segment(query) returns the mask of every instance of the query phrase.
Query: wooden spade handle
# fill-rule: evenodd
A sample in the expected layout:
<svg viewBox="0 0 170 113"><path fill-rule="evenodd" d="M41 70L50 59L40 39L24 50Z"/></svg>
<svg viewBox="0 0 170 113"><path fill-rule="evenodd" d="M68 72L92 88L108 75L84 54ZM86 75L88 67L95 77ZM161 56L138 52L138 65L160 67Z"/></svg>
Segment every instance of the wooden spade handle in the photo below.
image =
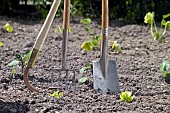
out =
<svg viewBox="0 0 170 113"><path fill-rule="evenodd" d="M109 11L108 6L108 0L102 0L102 35L101 46L100 55L101 53L100 60L101 70L103 74L104 77L107 77L105 76L107 72L107 64L108 58L107 60L108 54L107 56L108 48L108 9Z"/></svg>
<svg viewBox="0 0 170 113"><path fill-rule="evenodd" d="M61 0L54 0L51 8L44 23L42 28L41 29L39 33L35 44L34 47L36 50L40 50L44 42L45 38L46 37L50 27L57 11L60 4Z"/></svg>
<svg viewBox="0 0 170 113"><path fill-rule="evenodd" d="M104 39L108 37L108 22L109 24L108 20L109 22L108 15L109 15L108 8L108 0L102 0L102 39Z"/></svg>

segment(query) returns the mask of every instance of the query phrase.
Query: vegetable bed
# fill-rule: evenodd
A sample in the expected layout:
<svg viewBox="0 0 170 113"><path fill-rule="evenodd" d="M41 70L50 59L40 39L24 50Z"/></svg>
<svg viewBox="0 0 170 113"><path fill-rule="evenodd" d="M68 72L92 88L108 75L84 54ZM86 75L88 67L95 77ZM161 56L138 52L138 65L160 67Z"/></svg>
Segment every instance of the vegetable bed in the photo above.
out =
<svg viewBox="0 0 170 113"><path fill-rule="evenodd" d="M121 91L130 91L134 97L133 101L129 103L121 101L119 93L100 94L102 92L93 90L93 84L92 71L88 70L81 74L79 71L82 67L86 66L92 61L100 57L100 51L97 49L90 51L86 54L81 48L83 42L90 40L90 36L84 29L82 24L80 24L80 20L71 21L71 31L69 35L68 43L67 66L77 71L76 76L76 92L75 96L71 93L67 94L64 91L62 97L58 99L54 97L50 97L50 94L47 90L49 83L50 76L52 72L51 67L61 68L61 48L62 34L58 30L58 26L62 26L62 19L56 18L52 25L52 26L36 62L35 67L32 72L36 80L31 80L31 84L43 90L38 93L29 91L24 85L20 66L16 67L16 75L12 74L13 69L6 67L8 63L15 59L15 53L23 54L26 51L31 49L40 30L43 24L44 20L39 20L30 16L14 18L9 18L0 16L0 26L4 26L8 22L13 28L13 32L9 33L4 30L0 29L0 41L4 44L0 48L0 113L48 113L67 112L80 113L84 112L105 113L118 112L125 113L166 113L170 111L170 85L166 82L164 77L160 72L159 67L163 60L170 60L170 46L168 38L170 37L170 32L167 31L168 36L166 42L159 43L153 40L149 32L150 30L149 26L143 25L125 25L117 21L110 21L109 34L109 44L113 41L117 41L121 46L121 52L114 52L110 45L109 48L109 56L116 59L120 86ZM96 33L100 33L100 29L97 27L101 25L101 19L92 20L92 26ZM81 77L88 77L88 82L80 84L78 82Z"/></svg>

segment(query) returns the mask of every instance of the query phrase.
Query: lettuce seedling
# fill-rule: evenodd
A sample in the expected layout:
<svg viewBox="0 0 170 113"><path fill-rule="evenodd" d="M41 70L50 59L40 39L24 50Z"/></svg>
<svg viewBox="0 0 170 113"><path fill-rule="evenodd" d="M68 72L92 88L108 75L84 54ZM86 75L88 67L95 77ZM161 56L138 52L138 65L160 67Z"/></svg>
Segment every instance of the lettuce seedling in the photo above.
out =
<svg viewBox="0 0 170 113"><path fill-rule="evenodd" d="M114 52L121 52L122 49L121 48L120 44L116 41L112 41L111 46L112 49L116 51Z"/></svg>
<svg viewBox="0 0 170 113"><path fill-rule="evenodd" d="M87 18L83 19L79 22L84 25L84 30L89 33L88 34L90 37L92 34L92 37L90 41L87 41L83 43L81 47L82 47L82 49L86 51L86 52L95 49L93 48L98 48L99 46L99 44L101 40L101 35L95 35L95 32L93 28L92 27L91 23L91 19Z"/></svg>
<svg viewBox="0 0 170 113"><path fill-rule="evenodd" d="M164 38L165 40L166 35L165 34L167 29L169 29L170 31L170 21L166 21L165 19L169 17L170 17L170 13L166 15L163 15L162 21L161 22L161 26L159 30L158 29L156 25L156 23L154 17L155 16L154 12L150 13L152 12L148 12L145 16L144 19L144 23L149 24L150 24L151 28L150 31L151 29L150 33L151 31L151 36L152 36L154 40L163 41ZM162 26L163 27L164 25L164 32L163 30Z"/></svg>
<svg viewBox="0 0 170 113"><path fill-rule="evenodd" d="M63 96L63 92L59 91L54 91L53 94L50 94L51 97L56 97L58 99L62 97Z"/></svg>
<svg viewBox="0 0 170 113"><path fill-rule="evenodd" d="M121 92L120 97L121 101L130 103L131 102L133 101L134 97L133 95L132 97L132 92L128 91L123 91L125 92Z"/></svg>
<svg viewBox="0 0 170 113"><path fill-rule="evenodd" d="M4 45L3 44L0 40L0 47Z"/></svg>
<svg viewBox="0 0 170 113"><path fill-rule="evenodd" d="M23 58L20 54L16 54L16 56L15 54L16 60L14 60L7 64L8 65L6 66L11 68L17 66L15 65L20 65L21 63L22 73L24 71L24 67L27 63L27 61L31 55L32 51L33 50L28 50L30 51L26 51L23 56Z"/></svg>
<svg viewBox="0 0 170 113"><path fill-rule="evenodd" d="M81 84L88 82L88 78L87 77L83 77L81 78L77 81Z"/></svg>
<svg viewBox="0 0 170 113"><path fill-rule="evenodd" d="M163 74L165 77L170 76L170 61L163 61L163 62L160 66L160 72L163 73Z"/></svg>
<svg viewBox="0 0 170 113"><path fill-rule="evenodd" d="M81 22L79 23L83 24L87 24L87 25L91 24L91 19L90 18L86 18L79 21Z"/></svg>
<svg viewBox="0 0 170 113"><path fill-rule="evenodd" d="M79 70L80 74L83 74L86 70L91 69L92 69L92 63L90 63L90 64L84 67L83 67Z"/></svg>
<svg viewBox="0 0 170 113"><path fill-rule="evenodd" d="M6 31L10 33L13 32L13 28L11 27L9 23L6 23L4 26L4 27L6 30Z"/></svg>
<svg viewBox="0 0 170 113"><path fill-rule="evenodd" d="M92 46L91 42L87 41L88 42L84 42L81 46L81 48L87 52L91 50L92 50Z"/></svg>

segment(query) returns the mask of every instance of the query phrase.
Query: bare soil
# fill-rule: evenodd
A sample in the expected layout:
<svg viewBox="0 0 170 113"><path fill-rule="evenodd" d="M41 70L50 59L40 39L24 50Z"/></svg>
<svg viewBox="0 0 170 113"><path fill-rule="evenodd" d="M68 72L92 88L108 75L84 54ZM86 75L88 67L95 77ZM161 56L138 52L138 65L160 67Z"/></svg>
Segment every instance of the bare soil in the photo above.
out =
<svg viewBox="0 0 170 113"><path fill-rule="evenodd" d="M43 24L44 20L37 19L37 17L27 15L23 17L15 18L11 18L0 16L0 27L8 23L14 28L14 33L9 33L1 29L0 32L0 41L4 42L0 50L0 113L54 113L61 112L80 113L84 112L91 113L154 113L166 113L170 112L170 86L160 72L159 67L163 60L170 60L170 46L169 41L161 43L153 41L149 32L149 26L143 25L125 25L117 21L110 21L109 34L109 43L114 40L121 44L122 52L118 53L114 53L109 47L109 56L116 59L121 92L127 90L132 92L135 97L134 101L130 103L122 102L119 97L120 93L103 94L93 89L93 79L91 70L87 71L83 74L78 73L79 69L96 59L100 57L100 53L99 49L90 52L86 55L84 51L81 49L81 45L84 41L88 41L91 37L83 30L83 25L79 24L79 18L75 21L71 21L71 31L69 35L67 62L67 67L76 70L76 91L75 95L71 93L67 94L66 93L59 99L54 98L49 96L47 89L49 85L50 77L52 72L51 67L60 68L61 66L61 52L62 33L54 32L58 25L62 27L62 19L56 18L52 25L45 42L38 57L35 67L31 73L33 73L36 80L30 80L31 84L43 90L38 93L29 91L26 87L23 82L21 69L20 67L16 67L18 74L13 77L11 73L12 69L7 67L8 63L15 59L15 54L19 53L23 54L26 50L32 49L37 36ZM92 24L97 33L101 33L98 27L101 25L101 19L93 20ZM78 79L82 77L88 77L89 82L85 84L79 84ZM170 34L169 30L166 34Z"/></svg>

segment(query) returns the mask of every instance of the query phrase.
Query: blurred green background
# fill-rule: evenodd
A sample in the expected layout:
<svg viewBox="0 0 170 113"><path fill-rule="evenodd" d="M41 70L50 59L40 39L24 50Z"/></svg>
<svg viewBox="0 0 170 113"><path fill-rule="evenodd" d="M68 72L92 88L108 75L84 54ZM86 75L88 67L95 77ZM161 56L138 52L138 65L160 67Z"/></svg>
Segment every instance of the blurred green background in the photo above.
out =
<svg viewBox="0 0 170 113"><path fill-rule="evenodd" d="M169 13L170 13L170 0L109 0L109 7L110 19L117 19L122 20L127 23L138 23L143 22L143 19L146 13L150 11L154 11L155 13L155 17L159 22L162 18L162 15ZM0 7L0 15L9 15L13 12L17 11L18 10L24 10L28 13L32 11L38 11L42 13L42 18L45 18L50 8L50 6L52 2L52 0L1 0ZM101 16L101 0L71 0L71 17L74 18L78 16L93 18L100 18ZM63 8L63 4L64 0L62 0L60 7L56 15L60 17L62 14Z"/></svg>

